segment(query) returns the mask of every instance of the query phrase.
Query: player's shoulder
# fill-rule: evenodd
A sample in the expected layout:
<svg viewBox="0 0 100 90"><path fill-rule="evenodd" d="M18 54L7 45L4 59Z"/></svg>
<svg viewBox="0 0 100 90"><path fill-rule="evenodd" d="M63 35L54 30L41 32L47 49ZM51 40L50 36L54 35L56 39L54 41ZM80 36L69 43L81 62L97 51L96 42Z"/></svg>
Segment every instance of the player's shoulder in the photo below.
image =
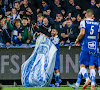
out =
<svg viewBox="0 0 100 90"><path fill-rule="evenodd" d="M80 23L80 24L85 23L85 20L82 20Z"/></svg>
<svg viewBox="0 0 100 90"><path fill-rule="evenodd" d="M85 23L86 19L85 19L81 21L80 24L81 25L85 25Z"/></svg>
<svg viewBox="0 0 100 90"><path fill-rule="evenodd" d="M80 28L84 28L85 30L85 20L82 20L80 23Z"/></svg>
<svg viewBox="0 0 100 90"><path fill-rule="evenodd" d="M98 22L94 20L94 21L99 27L99 22Z"/></svg>
<svg viewBox="0 0 100 90"><path fill-rule="evenodd" d="M59 36L57 34L54 38L55 40L59 40Z"/></svg>
<svg viewBox="0 0 100 90"><path fill-rule="evenodd" d="M100 24L96 21L92 19L88 18L87 20L86 18L86 23L89 24L99 25Z"/></svg>

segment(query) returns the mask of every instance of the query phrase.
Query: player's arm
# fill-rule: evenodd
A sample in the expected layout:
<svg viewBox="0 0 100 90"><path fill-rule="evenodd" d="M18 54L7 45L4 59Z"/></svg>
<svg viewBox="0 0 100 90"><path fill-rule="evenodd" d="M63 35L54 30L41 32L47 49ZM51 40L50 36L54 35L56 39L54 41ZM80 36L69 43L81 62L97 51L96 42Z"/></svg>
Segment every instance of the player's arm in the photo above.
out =
<svg viewBox="0 0 100 90"><path fill-rule="evenodd" d="M81 40L85 33L85 29L83 28L82 28L75 42L75 45L79 45L79 40Z"/></svg>
<svg viewBox="0 0 100 90"><path fill-rule="evenodd" d="M99 39L99 34L98 32L97 39Z"/></svg>

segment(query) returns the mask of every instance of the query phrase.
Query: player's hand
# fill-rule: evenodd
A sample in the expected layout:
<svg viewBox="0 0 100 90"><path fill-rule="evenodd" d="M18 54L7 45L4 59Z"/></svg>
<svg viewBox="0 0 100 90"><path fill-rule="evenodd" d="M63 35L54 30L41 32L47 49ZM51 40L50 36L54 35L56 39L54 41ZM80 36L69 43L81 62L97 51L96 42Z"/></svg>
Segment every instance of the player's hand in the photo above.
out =
<svg viewBox="0 0 100 90"><path fill-rule="evenodd" d="M79 41L75 41L75 45L78 46L79 46Z"/></svg>

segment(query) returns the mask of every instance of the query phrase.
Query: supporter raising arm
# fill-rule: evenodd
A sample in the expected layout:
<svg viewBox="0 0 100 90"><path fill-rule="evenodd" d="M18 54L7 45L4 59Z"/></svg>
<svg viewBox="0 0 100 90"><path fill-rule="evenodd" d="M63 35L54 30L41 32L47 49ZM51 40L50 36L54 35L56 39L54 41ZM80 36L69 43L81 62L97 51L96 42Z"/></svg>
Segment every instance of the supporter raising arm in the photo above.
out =
<svg viewBox="0 0 100 90"><path fill-rule="evenodd" d="M19 19L15 19L14 22L14 27L8 20L7 26L8 26L11 31L12 29L12 41L14 45L17 44L25 43L25 42L28 37L28 30L27 29L23 29L21 26L21 20Z"/></svg>

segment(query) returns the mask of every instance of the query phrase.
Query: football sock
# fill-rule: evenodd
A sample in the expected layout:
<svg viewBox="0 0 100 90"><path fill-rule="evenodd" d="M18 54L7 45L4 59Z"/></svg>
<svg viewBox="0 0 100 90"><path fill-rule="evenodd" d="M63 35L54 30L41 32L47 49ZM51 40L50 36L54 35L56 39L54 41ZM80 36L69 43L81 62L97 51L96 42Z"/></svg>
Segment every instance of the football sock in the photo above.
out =
<svg viewBox="0 0 100 90"><path fill-rule="evenodd" d="M82 79L81 80L82 76L81 70L78 74L77 81L76 80L76 85L78 88L80 84Z"/></svg>
<svg viewBox="0 0 100 90"><path fill-rule="evenodd" d="M86 81L89 79L88 73L86 68L84 67L83 67L79 70L83 73L82 74Z"/></svg>
<svg viewBox="0 0 100 90"><path fill-rule="evenodd" d="M95 69L91 69L90 72L91 85L91 86L95 86L95 76L96 74Z"/></svg>
<svg viewBox="0 0 100 90"><path fill-rule="evenodd" d="M60 73L55 73L55 79L56 83L60 83Z"/></svg>
<svg viewBox="0 0 100 90"><path fill-rule="evenodd" d="M98 70L99 76L100 78L100 70Z"/></svg>

